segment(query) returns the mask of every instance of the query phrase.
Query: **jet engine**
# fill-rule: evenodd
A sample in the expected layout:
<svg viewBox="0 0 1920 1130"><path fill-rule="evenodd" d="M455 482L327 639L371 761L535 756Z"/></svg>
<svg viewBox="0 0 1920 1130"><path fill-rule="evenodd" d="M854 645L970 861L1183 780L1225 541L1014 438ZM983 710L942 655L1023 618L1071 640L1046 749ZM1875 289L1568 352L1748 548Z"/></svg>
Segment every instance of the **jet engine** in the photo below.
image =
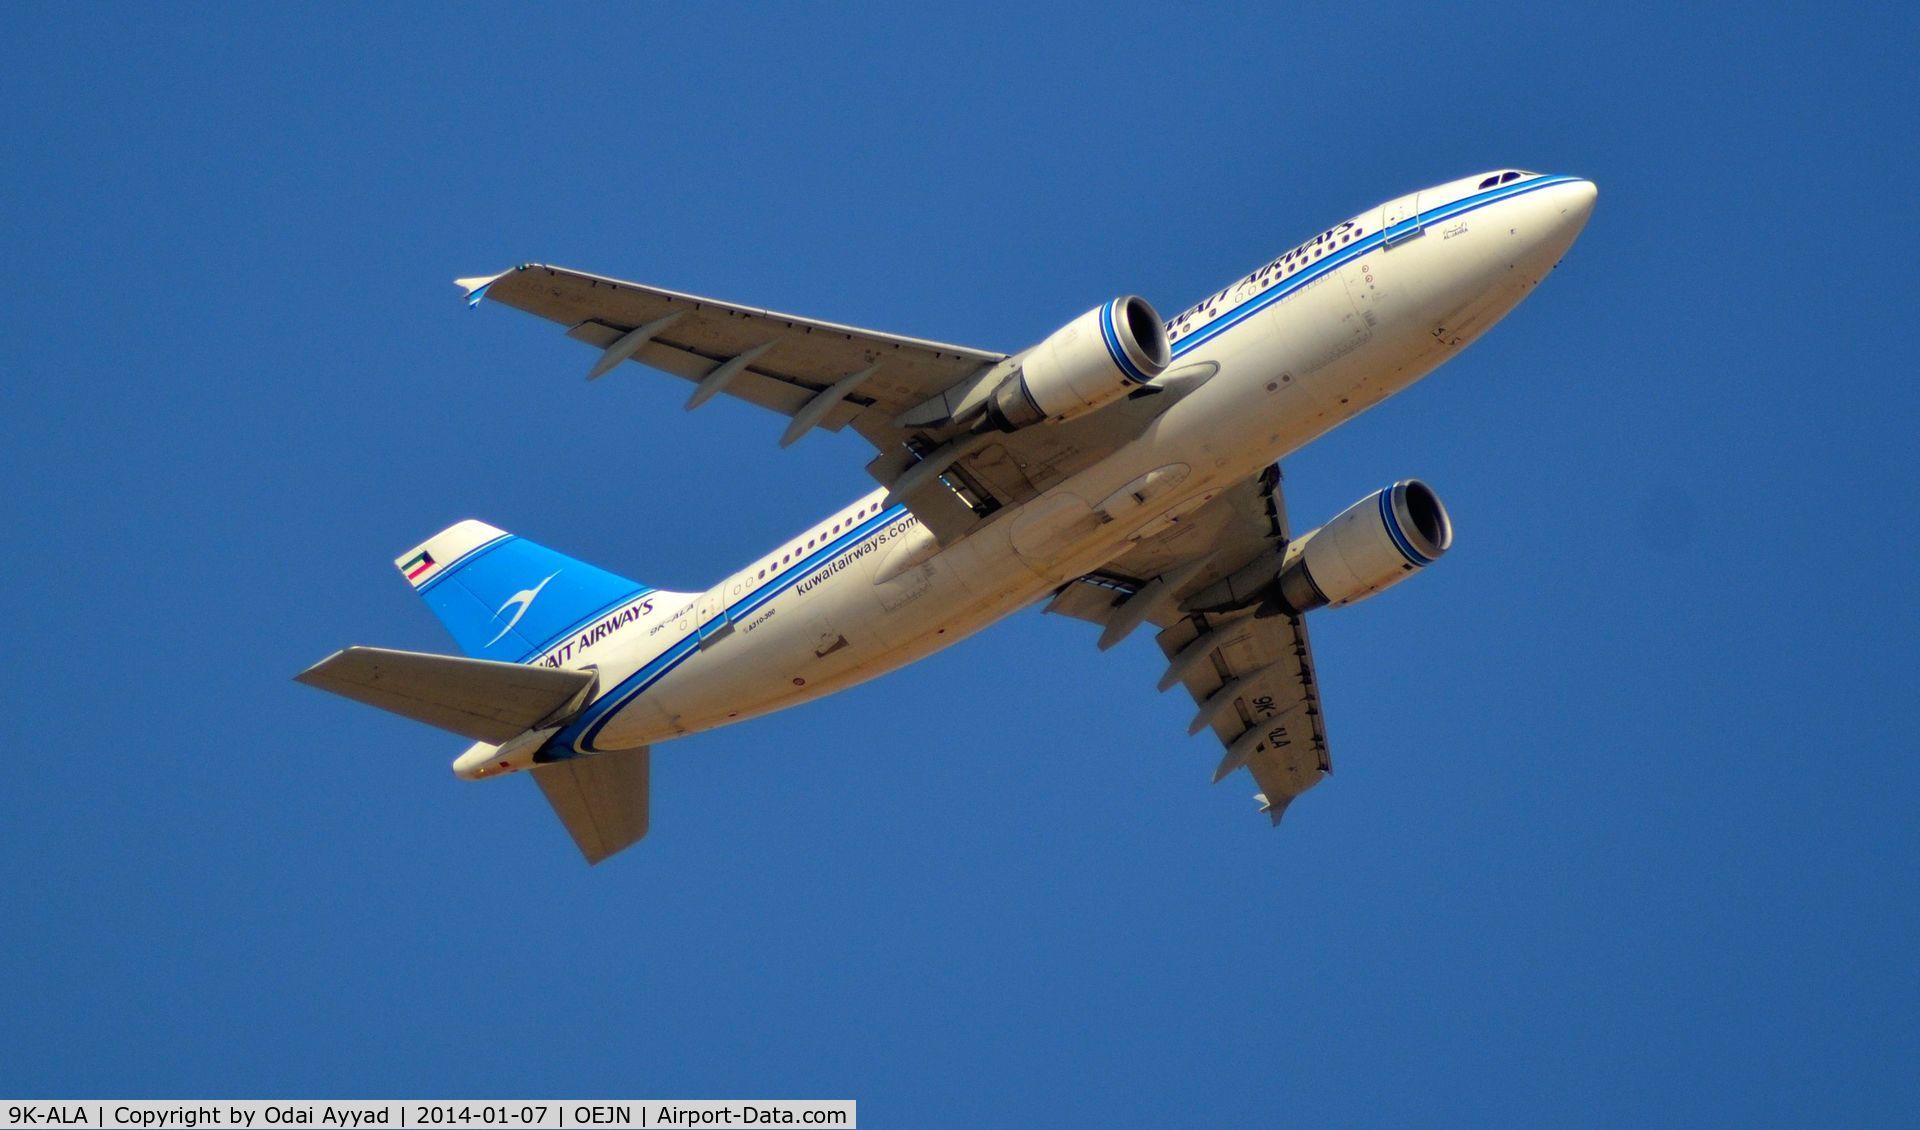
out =
<svg viewBox="0 0 1920 1130"><path fill-rule="evenodd" d="M1181 606L1188 611L1219 612L1259 605L1259 614L1302 613L1324 606L1346 606L1388 588L1442 556L1452 545L1451 519L1435 492L1420 480L1404 480L1361 499L1326 524L1293 539L1278 556L1257 561L1191 595Z"/></svg>
<svg viewBox="0 0 1920 1130"><path fill-rule="evenodd" d="M1277 580L1267 596L1268 606L1297 613L1327 605L1346 606L1384 590L1441 557L1452 545L1452 528L1449 515L1435 492L1422 481L1409 479L1369 495L1322 526L1293 540L1284 552Z"/></svg>
<svg viewBox="0 0 1920 1130"><path fill-rule="evenodd" d="M1161 375L1171 361L1170 349L1162 319L1145 299L1128 295L1099 306L1078 317L1018 358L1016 367L993 389L983 425L1003 431L1011 431L1045 421L1071 419L1106 405Z"/></svg>

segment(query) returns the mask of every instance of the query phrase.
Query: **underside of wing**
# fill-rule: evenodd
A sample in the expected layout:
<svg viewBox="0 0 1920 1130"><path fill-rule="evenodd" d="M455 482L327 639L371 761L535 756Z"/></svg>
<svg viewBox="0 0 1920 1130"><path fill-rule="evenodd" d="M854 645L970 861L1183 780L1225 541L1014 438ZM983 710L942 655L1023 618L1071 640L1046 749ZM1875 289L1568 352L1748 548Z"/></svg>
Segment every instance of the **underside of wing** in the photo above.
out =
<svg viewBox="0 0 1920 1130"><path fill-rule="evenodd" d="M526 264L498 275L457 280L475 304L485 298L552 320L597 351L587 376L599 378L629 359L690 381L689 409L726 394L789 417L779 442L787 446L814 428L837 430L850 425L879 452L866 469L944 545L959 537L997 509L1024 501L1110 453L1163 409L1156 386L1083 418L1002 434L979 434L936 407L969 390L973 396L1013 366L1009 355L830 323L540 264Z"/></svg>
<svg viewBox="0 0 1920 1130"><path fill-rule="evenodd" d="M1245 767L1259 784L1263 809L1276 824L1291 801L1332 771L1306 623L1296 614L1260 615L1253 606L1226 611L1192 611L1193 596L1217 589L1254 562L1284 550L1289 536L1277 465L1254 480L1220 494L1182 518L1163 522L1105 568L1061 588L1047 610L1102 624L1101 647L1112 647L1143 623L1159 627L1157 640L1169 663L1159 689L1183 684L1197 707L1188 732L1212 731L1225 749L1213 775L1216 782Z"/></svg>
<svg viewBox="0 0 1920 1130"><path fill-rule="evenodd" d="M1182 664L1179 679L1196 703L1195 728L1211 730L1226 749L1212 776L1217 783L1239 768L1247 768L1259 786L1263 809L1277 825L1288 804L1332 771L1312 654L1305 623L1296 615L1262 617L1245 613L1231 619L1204 615L1185 618L1160 633L1157 641L1171 664Z"/></svg>
<svg viewBox="0 0 1920 1130"><path fill-rule="evenodd" d="M870 408L891 418L1006 356L1002 354L840 325L540 264L528 264L489 278L458 280L474 302L484 297L567 326L569 335L600 350L588 374L597 378L629 358L694 382L699 403L722 392L796 418L825 393L841 390L810 424L836 430Z"/></svg>

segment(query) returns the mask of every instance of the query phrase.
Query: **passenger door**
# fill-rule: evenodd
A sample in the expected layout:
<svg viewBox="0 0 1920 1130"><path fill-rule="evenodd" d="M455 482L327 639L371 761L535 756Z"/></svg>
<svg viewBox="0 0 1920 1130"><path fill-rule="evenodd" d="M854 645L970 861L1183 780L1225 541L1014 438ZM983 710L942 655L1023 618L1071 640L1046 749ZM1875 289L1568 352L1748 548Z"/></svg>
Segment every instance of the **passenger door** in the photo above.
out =
<svg viewBox="0 0 1920 1130"><path fill-rule="evenodd" d="M695 609L695 617L700 647L704 649L731 632L734 628L728 614L727 582L723 582L699 596Z"/></svg>
<svg viewBox="0 0 1920 1130"><path fill-rule="evenodd" d="M1420 208L1420 193L1414 193L1398 199L1386 205L1383 210L1383 245L1389 248L1423 234L1423 229Z"/></svg>

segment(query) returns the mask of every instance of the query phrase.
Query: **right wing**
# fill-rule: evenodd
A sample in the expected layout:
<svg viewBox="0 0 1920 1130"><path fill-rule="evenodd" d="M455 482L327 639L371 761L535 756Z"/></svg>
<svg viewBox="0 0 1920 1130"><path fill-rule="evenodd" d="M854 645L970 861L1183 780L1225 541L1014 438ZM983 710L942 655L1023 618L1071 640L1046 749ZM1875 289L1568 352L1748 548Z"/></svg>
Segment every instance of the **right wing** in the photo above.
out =
<svg viewBox="0 0 1920 1130"><path fill-rule="evenodd" d="M1246 614L1217 623L1205 617L1186 617L1160 632L1156 640L1171 664L1179 662L1188 648L1198 648L1197 661L1179 677L1198 707L1194 724L1212 730L1227 750L1212 775L1216 783L1241 767L1247 768L1259 787L1262 808L1277 825L1289 803L1332 772L1312 655L1305 624L1297 614L1264 618Z"/></svg>
<svg viewBox="0 0 1920 1130"><path fill-rule="evenodd" d="M1290 539L1277 465L1256 479L1223 492L1186 517L1154 529L1106 567L1062 587L1047 610L1103 624L1101 647L1111 647L1144 621L1161 627L1156 640L1170 662L1159 689L1184 684L1198 708L1189 732L1211 729L1226 750L1213 775L1215 783L1245 766L1261 789L1262 808L1276 825L1290 802L1332 772L1311 649L1304 620L1294 615L1259 616L1252 607L1226 612L1183 611L1197 593L1217 589L1269 554L1276 559Z"/></svg>

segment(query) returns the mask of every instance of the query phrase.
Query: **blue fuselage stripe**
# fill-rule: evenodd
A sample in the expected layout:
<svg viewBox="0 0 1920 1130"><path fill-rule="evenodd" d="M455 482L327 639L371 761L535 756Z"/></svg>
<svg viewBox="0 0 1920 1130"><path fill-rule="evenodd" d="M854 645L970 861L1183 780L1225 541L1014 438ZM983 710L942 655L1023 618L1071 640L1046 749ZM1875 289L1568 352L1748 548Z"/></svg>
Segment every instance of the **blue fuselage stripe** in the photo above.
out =
<svg viewBox="0 0 1920 1130"><path fill-rule="evenodd" d="M726 613L729 618L737 618L754 611L800 580L815 567L822 565L907 513L905 504L896 504L855 527L809 556L795 563L791 569L778 574L727 608Z"/></svg>
<svg viewBox="0 0 1920 1130"><path fill-rule="evenodd" d="M1172 345L1172 354L1176 357L1215 337L1285 297L1367 252L1379 247L1390 238L1397 242L1400 236L1510 198L1553 185L1578 182L1579 178L1567 176L1547 176L1475 194L1424 213L1419 213L1382 231L1377 231L1303 268L1295 275L1250 298Z"/></svg>
<svg viewBox="0 0 1920 1130"><path fill-rule="evenodd" d="M581 717L552 738L543 752L552 760L588 751L600 730L621 708L696 652L703 624L696 622L691 632L595 702ZM878 513L778 574L724 610L724 619L737 619L763 606L816 569L874 535L908 513L905 505L896 505Z"/></svg>

